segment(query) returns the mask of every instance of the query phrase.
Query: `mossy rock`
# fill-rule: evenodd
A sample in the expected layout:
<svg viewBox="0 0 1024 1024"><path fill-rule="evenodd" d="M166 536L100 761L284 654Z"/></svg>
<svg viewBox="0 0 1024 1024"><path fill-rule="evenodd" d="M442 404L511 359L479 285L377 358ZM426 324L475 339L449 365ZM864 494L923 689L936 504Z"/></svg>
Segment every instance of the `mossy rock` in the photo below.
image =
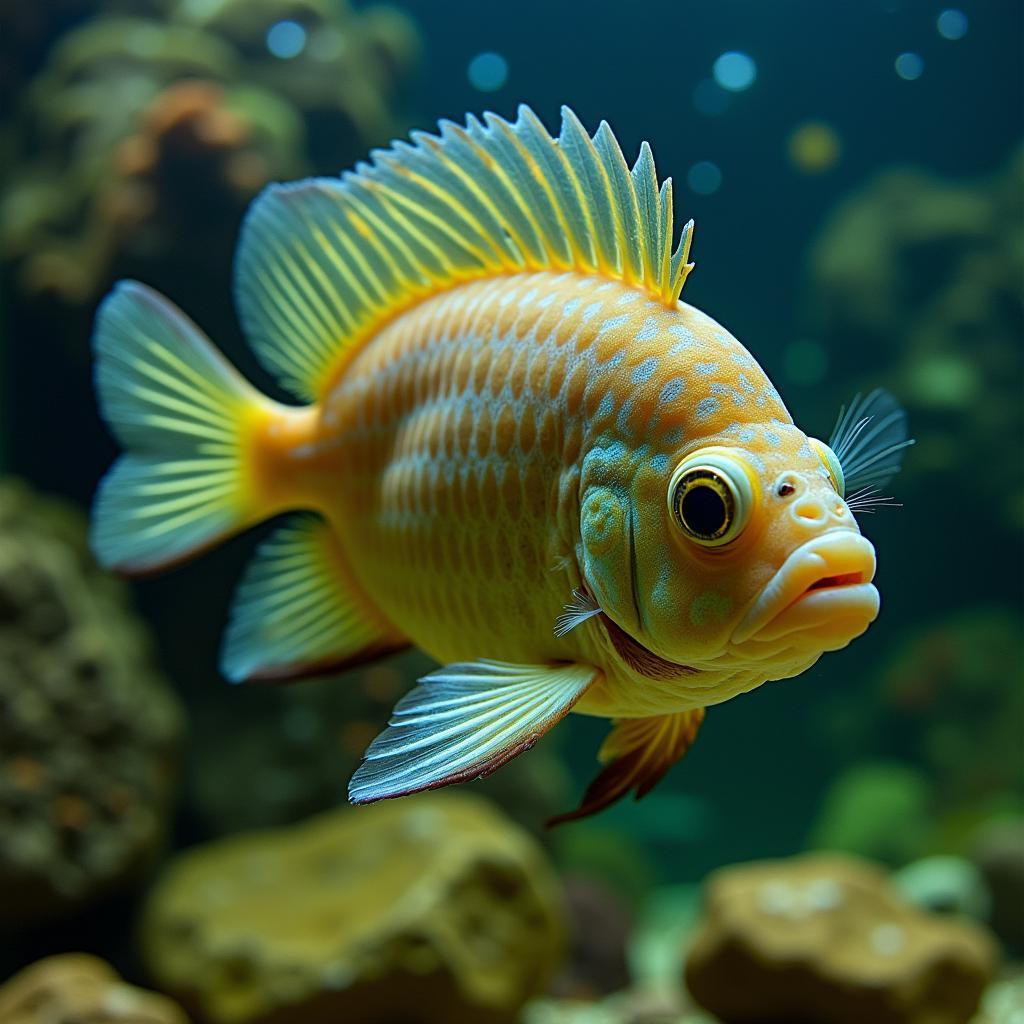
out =
<svg viewBox="0 0 1024 1024"><path fill-rule="evenodd" d="M300 825L232 837L182 854L155 888L143 918L143 953L155 980L201 1020L216 1024L375 1024L393 1020L411 1024L511 1024L525 1001L540 991L562 955L564 936L557 882L540 849L530 837L484 801L459 793L408 798L393 803L329 812Z"/></svg>

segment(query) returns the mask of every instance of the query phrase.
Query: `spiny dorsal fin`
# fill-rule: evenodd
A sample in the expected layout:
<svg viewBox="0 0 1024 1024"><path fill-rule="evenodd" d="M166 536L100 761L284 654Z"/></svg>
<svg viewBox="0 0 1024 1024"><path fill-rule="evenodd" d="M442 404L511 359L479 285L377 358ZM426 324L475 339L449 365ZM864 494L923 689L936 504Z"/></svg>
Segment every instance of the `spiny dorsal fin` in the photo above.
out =
<svg viewBox="0 0 1024 1024"><path fill-rule="evenodd" d="M689 270L690 221L674 250L671 180L659 186L649 145L644 143L631 171L607 122L591 138L569 108L564 108L559 138L551 137L529 107L522 106L514 124L488 113L482 122L470 116L465 127L444 121L437 136L413 132L411 143L397 142L339 179L318 178L269 188L256 200L246 220L238 255L236 284L240 316L258 357L286 388L309 400L319 398L349 354L384 321L419 298L471 279L526 270L563 269L603 275L642 287L666 305L675 305Z"/></svg>

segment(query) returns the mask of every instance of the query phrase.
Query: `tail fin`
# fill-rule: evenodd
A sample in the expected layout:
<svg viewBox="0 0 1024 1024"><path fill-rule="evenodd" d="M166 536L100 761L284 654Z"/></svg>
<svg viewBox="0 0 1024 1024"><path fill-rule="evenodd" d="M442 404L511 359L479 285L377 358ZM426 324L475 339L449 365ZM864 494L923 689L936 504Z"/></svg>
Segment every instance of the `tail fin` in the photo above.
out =
<svg viewBox="0 0 1024 1024"><path fill-rule="evenodd" d="M101 409L110 428L126 450L99 485L92 520L91 545L101 564L128 574L146 573L177 563L274 511L260 508L255 489L251 442L259 426L276 407L243 379L184 314L156 292L134 281L121 282L99 308L94 335L95 379Z"/></svg>

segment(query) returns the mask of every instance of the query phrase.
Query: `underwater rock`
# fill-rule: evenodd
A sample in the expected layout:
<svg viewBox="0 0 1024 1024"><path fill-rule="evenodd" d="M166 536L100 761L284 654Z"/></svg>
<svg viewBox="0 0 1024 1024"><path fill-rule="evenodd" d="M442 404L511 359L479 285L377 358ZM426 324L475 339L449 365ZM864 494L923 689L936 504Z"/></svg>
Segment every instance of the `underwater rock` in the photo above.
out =
<svg viewBox="0 0 1024 1024"><path fill-rule="evenodd" d="M224 839L181 855L151 894L142 922L142 950L157 984L209 1024L335 1024L373 1024L393 1020L411 1024L511 1024L524 1002L541 989L563 953L564 931L556 879L536 843L481 799L459 794L429 795L324 814L297 826Z"/></svg>
<svg viewBox="0 0 1024 1024"><path fill-rule="evenodd" d="M1024 953L1024 818L1007 818L992 822L977 836L972 858L986 881L991 896L990 926L1010 951L1019 955Z"/></svg>
<svg viewBox="0 0 1024 1024"><path fill-rule="evenodd" d="M84 954L62 954L39 961L26 968L0 986L0 1020L7 1024L189 1024L185 1015L169 998L128 985L103 960Z"/></svg>
<svg viewBox="0 0 1024 1024"><path fill-rule="evenodd" d="M181 716L179 704L150 661L147 635L128 607L121 587L96 568L85 550L85 527L76 513L55 501L35 496L23 486L7 480L0 489L0 925L26 924L73 910L134 879L156 853L167 822Z"/></svg>
<svg viewBox="0 0 1024 1024"><path fill-rule="evenodd" d="M1024 435L1024 405L1019 401L1024 359L1020 338L1024 324L1024 192L1024 154L1021 150L997 175L975 182L950 182L916 170L887 170L840 204L810 251L806 326L824 344L835 359L831 376L844 382L885 382L906 405L917 444L901 476L900 491L919 490L926 498L956 492L965 467L984 465L986 470L971 477L974 507L991 509L992 520L1019 539L1024 526L1024 467L1006 438ZM987 542L997 553L1001 547L989 536Z"/></svg>
<svg viewBox="0 0 1024 1024"><path fill-rule="evenodd" d="M827 793L809 844L813 848L851 853L893 865L903 864L921 855L930 827L930 789L926 776L916 768L896 762L879 762L857 763L840 776Z"/></svg>
<svg viewBox="0 0 1024 1024"><path fill-rule="evenodd" d="M117 3L64 33L25 93L21 122L34 126L19 133L14 146L18 171L0 203L0 258L11 267L23 297L53 296L69 307L85 306L123 269L167 283L177 275L195 274L197 263L221 281L228 266L238 224L249 200L269 180L294 178L310 172L334 174L398 129L392 110L399 85L409 74L419 47L418 34L406 15L385 6L354 10L341 0L222 0L200 4L165 0L148 4ZM274 42L274 28L284 24L287 52Z"/></svg>
<svg viewBox="0 0 1024 1024"><path fill-rule="evenodd" d="M802 1021L829 1024L967 1024L984 990L995 974L995 944L984 930L969 922L927 914L902 901L888 884L884 871L866 862L837 855L807 855L786 860L734 866L713 873L706 885L704 922L687 955L686 982L697 1003L729 1024Z"/></svg>

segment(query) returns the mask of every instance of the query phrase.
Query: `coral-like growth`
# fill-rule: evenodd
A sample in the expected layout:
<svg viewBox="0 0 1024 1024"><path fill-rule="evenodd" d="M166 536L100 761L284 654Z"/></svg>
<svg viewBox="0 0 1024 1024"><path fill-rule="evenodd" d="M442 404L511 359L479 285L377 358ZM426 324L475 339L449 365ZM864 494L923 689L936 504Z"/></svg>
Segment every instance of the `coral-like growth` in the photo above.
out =
<svg viewBox="0 0 1024 1024"><path fill-rule="evenodd" d="M17 147L22 168L0 204L0 258L13 268L20 291L27 296L50 295L73 307L91 302L115 275L127 272L163 280L202 269L224 275L238 222L248 201L268 181L312 172L335 173L397 129L391 110L396 90L415 59L419 38L406 17L384 6L357 12L334 0L265 0L221 3L161 3L155 17L99 15L65 34L26 93ZM285 25L289 49L274 48L274 28Z"/></svg>
<svg viewBox="0 0 1024 1024"><path fill-rule="evenodd" d="M0 486L0 924L23 924L72 910L133 879L154 855L165 828L181 713L176 701L151 664L145 632L127 607L119 586L95 570L84 550L84 527L75 513L9 482Z"/></svg>

